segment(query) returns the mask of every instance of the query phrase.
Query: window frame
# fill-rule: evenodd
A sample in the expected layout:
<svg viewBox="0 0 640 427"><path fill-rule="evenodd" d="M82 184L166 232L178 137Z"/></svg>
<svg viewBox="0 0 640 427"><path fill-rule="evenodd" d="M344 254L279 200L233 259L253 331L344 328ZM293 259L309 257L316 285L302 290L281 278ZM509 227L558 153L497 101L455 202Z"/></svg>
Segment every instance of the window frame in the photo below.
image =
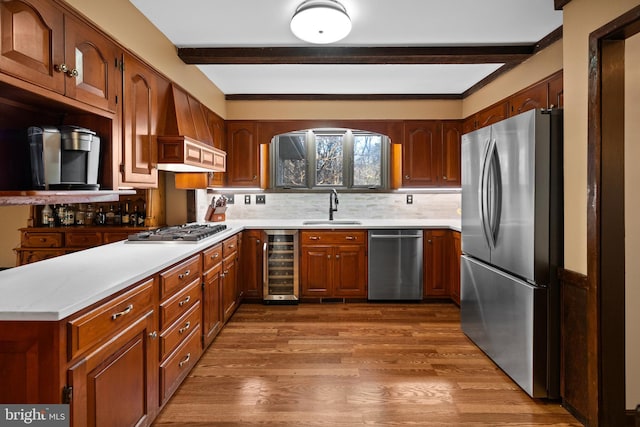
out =
<svg viewBox="0 0 640 427"><path fill-rule="evenodd" d="M383 191L389 190L389 186L391 150L391 142L388 136L377 132L340 128L316 128L289 132L275 136L272 140L270 151L270 160L269 164L271 181L270 189L276 191L300 191L304 192L323 191L334 188L344 191L368 192ZM279 150L278 138L284 136L305 134L306 170L306 186L287 186L278 184ZM338 134L343 135L343 185L320 184L316 184L316 135L335 135ZM373 135L381 137L380 184L375 186L365 185L354 185L354 147L356 135Z"/></svg>

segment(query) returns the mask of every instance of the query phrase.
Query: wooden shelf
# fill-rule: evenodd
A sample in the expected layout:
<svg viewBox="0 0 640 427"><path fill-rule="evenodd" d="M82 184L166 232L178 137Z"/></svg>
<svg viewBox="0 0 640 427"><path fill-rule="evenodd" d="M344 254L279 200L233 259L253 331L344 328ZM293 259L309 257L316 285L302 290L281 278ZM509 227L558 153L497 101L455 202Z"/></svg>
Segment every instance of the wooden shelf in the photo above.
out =
<svg viewBox="0 0 640 427"><path fill-rule="evenodd" d="M0 191L0 206L15 205L41 205L55 203L81 203L118 201L120 195L136 195L135 190L111 190L89 191L51 191L24 190L22 191Z"/></svg>

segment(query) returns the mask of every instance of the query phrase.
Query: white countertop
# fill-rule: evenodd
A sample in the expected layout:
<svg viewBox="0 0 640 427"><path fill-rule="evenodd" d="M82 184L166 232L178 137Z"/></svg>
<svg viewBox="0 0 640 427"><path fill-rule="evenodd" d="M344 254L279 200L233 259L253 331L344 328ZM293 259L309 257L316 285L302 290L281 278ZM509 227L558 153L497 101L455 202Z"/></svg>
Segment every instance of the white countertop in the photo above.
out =
<svg viewBox="0 0 640 427"><path fill-rule="evenodd" d="M367 229L398 228L448 228L460 231L460 219L444 220L361 220L358 225L351 224L303 225L303 220L234 220L225 222L229 229L196 243L151 243L117 242L6 270L0 272L0 320L31 321L54 321L63 319L86 307L120 291L174 264L179 261L245 229Z"/></svg>

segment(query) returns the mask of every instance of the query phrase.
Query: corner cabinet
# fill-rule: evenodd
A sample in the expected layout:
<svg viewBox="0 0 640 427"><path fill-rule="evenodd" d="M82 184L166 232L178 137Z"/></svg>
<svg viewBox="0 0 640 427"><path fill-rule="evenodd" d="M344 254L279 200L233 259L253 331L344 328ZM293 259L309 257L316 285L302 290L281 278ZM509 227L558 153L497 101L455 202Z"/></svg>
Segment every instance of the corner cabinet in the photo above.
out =
<svg viewBox="0 0 640 427"><path fill-rule="evenodd" d="M120 149L120 185L141 188L149 187L154 189L158 184L157 153L157 143L159 107L159 89L168 87L168 83L147 66L129 54L124 54L122 58L123 72L122 135Z"/></svg>
<svg viewBox="0 0 640 427"><path fill-rule="evenodd" d="M226 185L233 187L260 187L260 146L258 142L256 121L231 121L226 123L227 139L227 158L228 168Z"/></svg>

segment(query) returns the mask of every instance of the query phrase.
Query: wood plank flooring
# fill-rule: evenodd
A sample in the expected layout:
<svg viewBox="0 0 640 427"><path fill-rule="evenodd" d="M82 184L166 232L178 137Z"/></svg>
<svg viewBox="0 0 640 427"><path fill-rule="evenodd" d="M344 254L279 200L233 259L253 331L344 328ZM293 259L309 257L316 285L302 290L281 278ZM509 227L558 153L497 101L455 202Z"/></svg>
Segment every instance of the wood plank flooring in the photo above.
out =
<svg viewBox="0 0 640 427"><path fill-rule="evenodd" d="M454 304L302 304L295 306L268 306L247 303L240 307L156 420L153 426L250 426L254 425L305 426L416 425L423 426L578 426L582 425L557 403L531 399L482 353L460 330L459 311Z"/></svg>

